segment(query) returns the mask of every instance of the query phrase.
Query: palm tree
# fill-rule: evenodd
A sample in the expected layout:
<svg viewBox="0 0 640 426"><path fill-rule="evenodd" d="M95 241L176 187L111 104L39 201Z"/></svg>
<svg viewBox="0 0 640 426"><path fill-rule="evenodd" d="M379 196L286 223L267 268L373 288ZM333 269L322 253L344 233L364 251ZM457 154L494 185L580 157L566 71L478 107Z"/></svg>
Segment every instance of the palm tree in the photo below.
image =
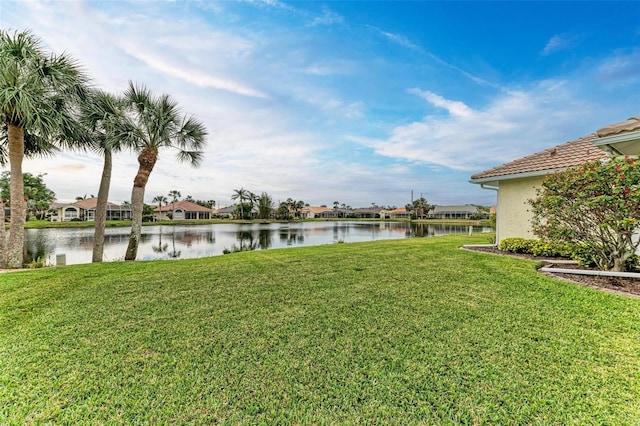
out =
<svg viewBox="0 0 640 426"><path fill-rule="evenodd" d="M92 262L102 262L104 250L104 239L106 220L106 214L112 169L112 154L132 145L133 124L126 115L124 103L122 99L100 90L91 90L87 99L82 105L80 111L80 122L91 139L90 148L102 155L104 160L96 207L93 251L92 256Z"/></svg>
<svg viewBox="0 0 640 426"><path fill-rule="evenodd" d="M168 199L165 196L161 195L157 195L159 196L154 197L152 201L158 203L159 215L162 219L162 214L161 210L163 202L165 205L168 203Z"/></svg>
<svg viewBox="0 0 640 426"><path fill-rule="evenodd" d="M243 205L244 201L250 199L251 195L251 192L242 187L239 189L234 190L234 194L231 197L232 200L238 200L240 205L241 213L241 219L244 219Z"/></svg>
<svg viewBox="0 0 640 426"><path fill-rule="evenodd" d="M125 98L133 109L133 117L136 127L134 141L135 149L138 154L139 169L134 179L131 199L132 209L132 227L129 242L125 256L125 260L135 260L141 235L141 231L145 189L150 175L158 159L159 150L167 148L173 148L178 150L177 159L182 162L186 162L195 167L201 163L207 132L203 124L194 118L183 116L178 107L177 103L168 95L154 96L145 86L137 86L130 82L125 94Z"/></svg>
<svg viewBox="0 0 640 426"><path fill-rule="evenodd" d="M78 127L73 119L74 103L84 95L87 79L76 63L66 55L55 55L45 52L42 42L28 31L11 33L0 29L0 120L3 124L1 131L2 144L6 143L12 179L10 184L11 214L9 243L7 250L7 263L9 268L21 268L23 262L24 230L26 208L22 167L23 158L37 152L50 152L55 150L55 146L82 139L78 133ZM67 140L62 135L70 136Z"/></svg>
<svg viewBox="0 0 640 426"><path fill-rule="evenodd" d="M172 191L169 191L168 195L172 200L172 214L171 219L173 220L175 217L175 204L179 199L181 197L181 193L179 191L175 190L170 190Z"/></svg>
<svg viewBox="0 0 640 426"><path fill-rule="evenodd" d="M272 197L266 192L262 192L257 201L258 205L258 214L260 219L268 219L271 217L274 205Z"/></svg>

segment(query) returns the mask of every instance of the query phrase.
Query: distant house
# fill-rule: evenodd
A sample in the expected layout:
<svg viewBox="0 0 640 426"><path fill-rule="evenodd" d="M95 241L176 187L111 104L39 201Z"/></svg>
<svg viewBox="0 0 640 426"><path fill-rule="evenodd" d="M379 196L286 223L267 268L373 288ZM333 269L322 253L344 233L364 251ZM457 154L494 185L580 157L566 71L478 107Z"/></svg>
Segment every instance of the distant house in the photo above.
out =
<svg viewBox="0 0 640 426"><path fill-rule="evenodd" d="M220 208L213 211L213 216L216 217L221 218L232 219L235 217L235 213L237 208L237 205L233 204L233 205L225 207Z"/></svg>
<svg viewBox="0 0 640 426"><path fill-rule="evenodd" d="M356 218L366 219L385 217L381 213L384 209L377 207L371 207L367 208L358 208L353 210L353 216Z"/></svg>
<svg viewBox="0 0 640 426"><path fill-rule="evenodd" d="M407 211L405 207L401 207L392 210L388 210L386 213L390 219L410 219L412 214L408 211Z"/></svg>
<svg viewBox="0 0 640 426"><path fill-rule="evenodd" d="M196 204L192 202L183 200L167 204L161 207L154 208L154 220L164 220L168 219L179 220L206 220L211 219L212 213L212 209Z"/></svg>
<svg viewBox="0 0 640 426"><path fill-rule="evenodd" d="M489 214L480 210L477 206L469 205L462 205L460 206L436 206L431 210L429 212L428 217L438 219L469 219L481 216L488 218Z"/></svg>
<svg viewBox="0 0 640 426"><path fill-rule="evenodd" d="M86 221L94 221L96 212L97 200L96 196L71 203L54 203L49 207L52 214L49 219L53 222L63 222L75 220ZM130 205L118 205L108 201L106 211L106 220L131 220L132 216L132 211Z"/></svg>
<svg viewBox="0 0 640 426"><path fill-rule="evenodd" d="M332 209L326 208L328 209L318 214L316 217L327 218L344 218L351 217L353 212L353 210L344 208Z"/></svg>
<svg viewBox="0 0 640 426"><path fill-rule="evenodd" d="M496 209L496 242L512 237L534 238L531 226L532 214L529 209L528 200L533 199L537 196L536 191L541 185L546 175L593 160L604 160L609 156L629 155L636 156L640 154L640 117L634 117L626 121L605 127L592 134L513 161L476 174L471 177L470 183L478 184L487 189L496 190L498 198Z"/></svg>
<svg viewBox="0 0 640 426"><path fill-rule="evenodd" d="M322 214L329 212L333 210L325 206L304 206L300 211L300 217L304 219L314 218L318 218L323 217Z"/></svg>

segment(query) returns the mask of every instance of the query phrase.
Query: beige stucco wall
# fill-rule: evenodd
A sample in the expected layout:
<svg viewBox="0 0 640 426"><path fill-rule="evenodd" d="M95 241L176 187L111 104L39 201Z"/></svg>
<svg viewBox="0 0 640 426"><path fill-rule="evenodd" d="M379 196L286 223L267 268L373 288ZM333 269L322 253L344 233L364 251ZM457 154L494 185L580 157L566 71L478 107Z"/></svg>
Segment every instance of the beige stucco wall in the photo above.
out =
<svg viewBox="0 0 640 426"><path fill-rule="evenodd" d="M498 197L496 215L497 213L497 243L506 238L516 237L527 238L535 238L531 230L531 220L532 216L528 200L536 197L536 188L540 186L545 176L504 180L499 182Z"/></svg>

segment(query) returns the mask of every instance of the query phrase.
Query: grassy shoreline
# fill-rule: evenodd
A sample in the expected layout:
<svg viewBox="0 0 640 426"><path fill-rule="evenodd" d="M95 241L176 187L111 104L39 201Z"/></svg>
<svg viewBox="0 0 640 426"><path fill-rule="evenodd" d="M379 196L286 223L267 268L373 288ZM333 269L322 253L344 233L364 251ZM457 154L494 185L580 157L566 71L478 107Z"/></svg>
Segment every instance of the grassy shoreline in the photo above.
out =
<svg viewBox="0 0 640 426"><path fill-rule="evenodd" d="M640 418L640 322L640 302L539 275L534 262L460 250L459 245L481 241L483 236L451 236L426 239L394 240L239 253L203 259L79 265L0 275L0 423L103 423L356 424L369 423L396 424L635 424Z"/></svg>

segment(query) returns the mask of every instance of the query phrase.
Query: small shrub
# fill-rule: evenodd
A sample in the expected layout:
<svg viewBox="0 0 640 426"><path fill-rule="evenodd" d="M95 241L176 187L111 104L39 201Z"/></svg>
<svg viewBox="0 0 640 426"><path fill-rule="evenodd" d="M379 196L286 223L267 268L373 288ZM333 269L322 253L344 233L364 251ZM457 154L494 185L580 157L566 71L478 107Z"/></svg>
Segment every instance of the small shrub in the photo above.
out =
<svg viewBox="0 0 640 426"><path fill-rule="evenodd" d="M507 238L501 241L498 246L499 250L513 253L517 253L530 254L531 240L526 240L528 239L513 237L515 238Z"/></svg>
<svg viewBox="0 0 640 426"><path fill-rule="evenodd" d="M41 257L36 258L38 259L33 260L25 265L27 269L36 269L43 268L47 266L46 261L47 260Z"/></svg>
<svg viewBox="0 0 640 426"><path fill-rule="evenodd" d="M570 257L571 253L571 245L568 243L558 242L547 240L530 240L530 253L536 256L543 257Z"/></svg>
<svg viewBox="0 0 640 426"><path fill-rule="evenodd" d="M588 245L581 243L571 245L570 256L574 260L582 267L592 267L596 266L596 254L592 247L591 249Z"/></svg>
<svg viewBox="0 0 640 426"><path fill-rule="evenodd" d="M541 257L572 257L574 250L573 245L563 242L559 242L547 240L516 238L508 238L501 241L498 247L500 250L513 253L529 254Z"/></svg>
<svg viewBox="0 0 640 426"><path fill-rule="evenodd" d="M628 271L640 271L640 256L638 255L633 255L625 261L625 270Z"/></svg>

